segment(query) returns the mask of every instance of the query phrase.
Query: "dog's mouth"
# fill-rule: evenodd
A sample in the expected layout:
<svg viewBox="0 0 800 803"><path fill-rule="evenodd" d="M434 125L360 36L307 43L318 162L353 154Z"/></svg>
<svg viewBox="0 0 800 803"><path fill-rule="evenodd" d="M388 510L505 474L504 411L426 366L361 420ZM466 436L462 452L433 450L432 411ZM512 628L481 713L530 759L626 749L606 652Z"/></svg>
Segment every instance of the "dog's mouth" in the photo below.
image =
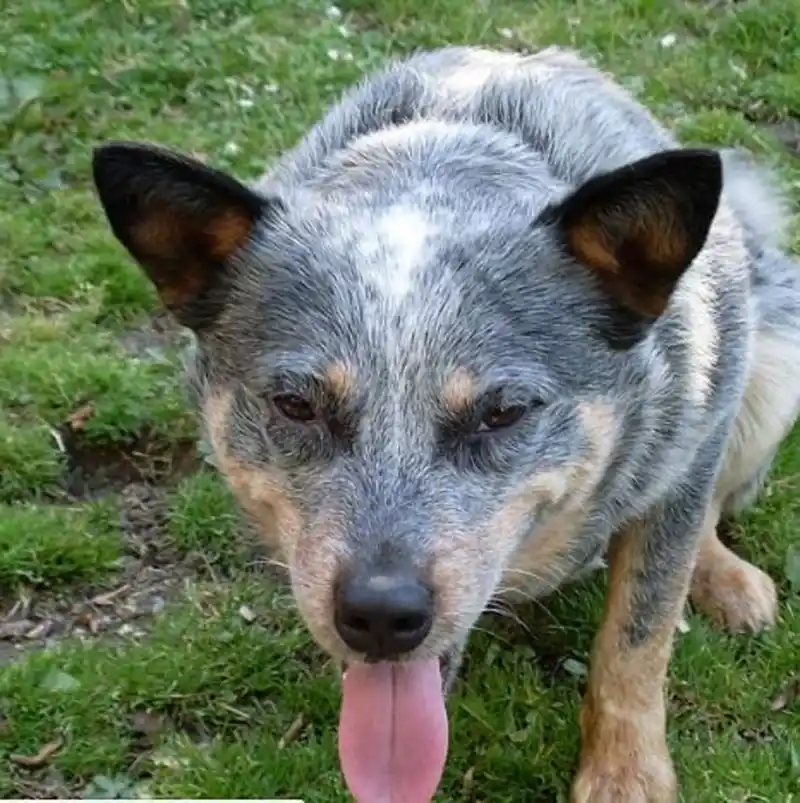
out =
<svg viewBox="0 0 800 803"><path fill-rule="evenodd" d="M440 657L401 662L354 663L345 666L342 678L342 703L339 732L339 751L342 769L349 789L359 803L379 803L390 793L393 798L414 803L429 803L441 779L447 755L448 727L444 700L455 660L455 651L449 651Z"/></svg>
<svg viewBox="0 0 800 803"><path fill-rule="evenodd" d="M443 694L447 695L454 679L454 670L456 663L456 649L450 649L438 657L439 670L441 678ZM346 674L352 664L345 662L341 662L339 666L341 675ZM363 662L367 665L373 665L381 662L368 659Z"/></svg>

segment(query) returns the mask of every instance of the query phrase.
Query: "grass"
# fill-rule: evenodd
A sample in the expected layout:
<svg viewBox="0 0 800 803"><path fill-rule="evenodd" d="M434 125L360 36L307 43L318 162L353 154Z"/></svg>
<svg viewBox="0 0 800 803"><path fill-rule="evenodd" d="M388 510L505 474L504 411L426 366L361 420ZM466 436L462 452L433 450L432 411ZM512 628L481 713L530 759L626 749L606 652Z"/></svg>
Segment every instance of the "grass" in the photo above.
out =
<svg viewBox="0 0 800 803"><path fill-rule="evenodd" d="M133 0L100 4L82 0L31 0L12 4L0 15L0 40L6 44L0 71L0 596L4 611L30 594L84 595L119 583L132 550L118 519L128 509L110 481L103 499L66 499L65 488L76 470L93 471L111 453L127 453L137 466L144 436L163 456L194 435L177 368L179 343L153 324L154 293L111 238L91 190L88 172L90 147L105 138L146 138L205 155L213 163L249 178L300 136L342 88L391 54L452 42L531 48L551 43L571 44L594 56L691 143L744 144L778 167L790 197L799 202L800 7L795 1L611 0L533 3L525 0L348 0L335 7L316 0ZM231 797L302 797L309 801L345 800L334 755L338 692L334 675L299 623L284 592L252 568L238 542L234 506L214 472L206 470L167 477L162 502L163 533L175 562L190 554L202 558L162 615L144 635L122 629L112 638L66 641L59 649L35 652L0 669L0 796L32 796L46 788L98 796ZM780 581L781 625L771 634L748 639L725 636L694 617L672 663L670 739L688 802L800 800L800 710L771 704L800 666L800 605L788 556L800 521L800 432L785 445L766 496L738 525L742 552ZM578 745L576 717L585 665L603 591L599 578L556 597L531 617L531 636L507 625L476 634L462 681L450 704L453 744L440 801L565 801ZM6 760L10 754L32 754L57 737L64 742L46 766L36 770ZM800 226L790 245L800 251Z"/></svg>

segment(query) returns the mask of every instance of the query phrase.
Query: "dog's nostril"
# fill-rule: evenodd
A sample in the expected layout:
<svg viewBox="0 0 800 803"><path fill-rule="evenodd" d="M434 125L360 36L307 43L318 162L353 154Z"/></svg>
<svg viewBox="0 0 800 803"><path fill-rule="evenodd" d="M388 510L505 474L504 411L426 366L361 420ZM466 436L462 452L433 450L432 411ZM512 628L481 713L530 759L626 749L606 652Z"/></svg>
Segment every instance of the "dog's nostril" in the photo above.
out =
<svg viewBox="0 0 800 803"><path fill-rule="evenodd" d="M347 621L347 626L355 630L362 631L369 631L370 627L368 619L361 616L352 616Z"/></svg>
<svg viewBox="0 0 800 803"><path fill-rule="evenodd" d="M430 630L433 616L433 597L430 589L416 578L406 575L361 575L343 579L336 589L335 624L340 635L347 645L370 658L379 660L396 657L413 650L422 643Z"/></svg>
<svg viewBox="0 0 800 803"><path fill-rule="evenodd" d="M425 625L425 615L411 616L406 615L395 620L394 625L395 630L399 632L413 632L418 630Z"/></svg>

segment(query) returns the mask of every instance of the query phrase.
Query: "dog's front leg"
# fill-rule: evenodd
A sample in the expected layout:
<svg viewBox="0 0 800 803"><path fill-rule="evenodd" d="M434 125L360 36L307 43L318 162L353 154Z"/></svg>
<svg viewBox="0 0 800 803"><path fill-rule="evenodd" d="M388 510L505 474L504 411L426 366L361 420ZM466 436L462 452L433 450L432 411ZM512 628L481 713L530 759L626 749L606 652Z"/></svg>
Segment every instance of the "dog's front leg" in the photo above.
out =
<svg viewBox="0 0 800 803"><path fill-rule="evenodd" d="M643 521L628 526L615 535L611 545L609 586L604 618L595 643L587 689L581 713L582 746L579 770L572 791L572 803L673 803L677 798L677 783L666 740L665 684L674 633L685 603L694 560L695 546L704 527L716 527L718 512L714 505L697 509L695 500L677 500Z"/></svg>

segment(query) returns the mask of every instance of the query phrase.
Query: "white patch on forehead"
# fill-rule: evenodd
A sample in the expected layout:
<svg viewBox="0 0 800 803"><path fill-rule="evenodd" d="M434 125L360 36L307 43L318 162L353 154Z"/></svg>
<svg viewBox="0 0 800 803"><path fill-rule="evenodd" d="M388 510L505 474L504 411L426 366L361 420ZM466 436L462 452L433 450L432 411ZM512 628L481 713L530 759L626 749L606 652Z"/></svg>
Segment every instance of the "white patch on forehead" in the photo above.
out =
<svg viewBox="0 0 800 803"><path fill-rule="evenodd" d="M407 296L414 286L416 277L432 255L432 245L437 228L422 210L403 204L397 204L373 219L365 229L365 235L358 244L360 268L364 276L388 301L397 302Z"/></svg>

